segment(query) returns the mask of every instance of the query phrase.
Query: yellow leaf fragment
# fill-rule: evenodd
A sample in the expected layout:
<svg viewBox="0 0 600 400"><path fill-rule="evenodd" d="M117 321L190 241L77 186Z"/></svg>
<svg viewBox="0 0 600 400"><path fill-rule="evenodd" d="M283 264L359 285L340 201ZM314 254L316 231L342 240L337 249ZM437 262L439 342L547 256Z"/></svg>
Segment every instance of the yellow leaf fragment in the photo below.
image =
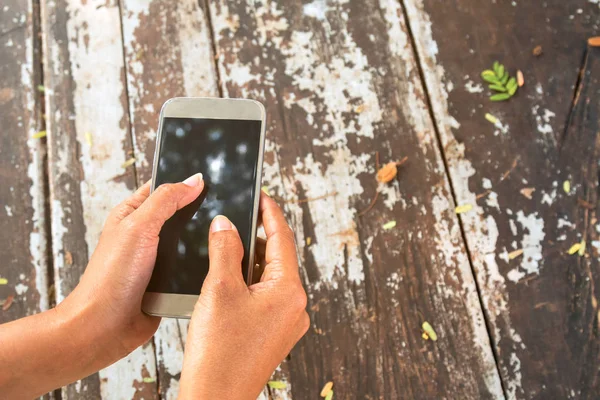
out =
<svg viewBox="0 0 600 400"><path fill-rule="evenodd" d="M425 340L429 340L429 335L428 337L427 333L423 332L422 334L422 338Z"/></svg>
<svg viewBox="0 0 600 400"><path fill-rule="evenodd" d="M90 147L92 146L93 142L92 134L89 132L85 132L85 138L87 142Z"/></svg>
<svg viewBox="0 0 600 400"><path fill-rule="evenodd" d="M570 255L572 255L580 251L581 245L582 247L581 243L576 243L571 246L567 252Z"/></svg>
<svg viewBox="0 0 600 400"><path fill-rule="evenodd" d="M131 158L125 161L121 166L122 168L126 168L132 165L136 162L136 159L133 157L131 157Z"/></svg>
<svg viewBox="0 0 600 400"><path fill-rule="evenodd" d="M569 180L565 180L563 183L563 189L565 193L569 194L571 189L570 181Z"/></svg>
<svg viewBox="0 0 600 400"><path fill-rule="evenodd" d="M464 213L469 211L472 210L473 206L470 204L466 204L458 206L455 209L455 213L458 214Z"/></svg>
<svg viewBox="0 0 600 400"><path fill-rule="evenodd" d="M432 341L437 341L437 335L436 333L430 324L426 321L424 323L423 321L422 327L423 331L427 334Z"/></svg>
<svg viewBox="0 0 600 400"><path fill-rule="evenodd" d="M396 223L395 219L384 224L383 227L384 230L389 230L395 227L396 225Z"/></svg>
<svg viewBox="0 0 600 400"><path fill-rule="evenodd" d="M268 381L268 384L269 388L274 389L283 389L287 388L287 383L283 381Z"/></svg>
<svg viewBox="0 0 600 400"><path fill-rule="evenodd" d="M509 260L515 259L516 258L523 254L524 250L522 249L517 249L519 250L515 250L509 253L508 256Z"/></svg>
<svg viewBox="0 0 600 400"><path fill-rule="evenodd" d="M306 240L306 245L309 246L311 244L312 240L312 238L311 237L307 237Z"/></svg>
<svg viewBox="0 0 600 400"><path fill-rule="evenodd" d="M8 284L8 280L5 278L0 278L0 285L4 285Z"/></svg>
<svg viewBox="0 0 600 400"><path fill-rule="evenodd" d="M485 115L485 119L490 122L490 123L495 124L498 122L498 119L494 116L492 114L486 113Z"/></svg>
<svg viewBox="0 0 600 400"><path fill-rule="evenodd" d="M362 104L355 107L354 111L357 113L361 113L366 109L366 105L364 104Z"/></svg>
<svg viewBox="0 0 600 400"><path fill-rule="evenodd" d="M45 131L40 131L36 133L33 135L32 136L33 139L39 139L47 136L47 132L44 130Z"/></svg>
<svg viewBox="0 0 600 400"><path fill-rule="evenodd" d="M333 385L334 385L332 381L328 381L323 387L320 393L321 398L322 397L325 397L329 395L330 392L332 392Z"/></svg>
<svg viewBox="0 0 600 400"><path fill-rule="evenodd" d="M262 186L261 190L266 194L269 196L270 196L270 192L269 191L268 186Z"/></svg>
<svg viewBox="0 0 600 400"><path fill-rule="evenodd" d="M144 377L143 380L144 383L151 383L156 382L156 379L153 377Z"/></svg>
<svg viewBox="0 0 600 400"><path fill-rule="evenodd" d="M585 256L586 244L585 240L582 240L580 244L580 249L579 247L578 254L580 256Z"/></svg>
<svg viewBox="0 0 600 400"><path fill-rule="evenodd" d="M525 188L521 189L520 193L525 197L530 200L532 199L532 195L535 190L535 188L528 187L530 188Z"/></svg>

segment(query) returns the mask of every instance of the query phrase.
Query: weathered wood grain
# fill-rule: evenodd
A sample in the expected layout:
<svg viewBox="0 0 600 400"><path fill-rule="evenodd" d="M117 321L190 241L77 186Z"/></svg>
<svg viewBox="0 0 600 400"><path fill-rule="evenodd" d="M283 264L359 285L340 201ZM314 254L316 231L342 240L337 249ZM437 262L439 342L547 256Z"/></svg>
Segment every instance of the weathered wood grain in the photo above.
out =
<svg viewBox="0 0 600 400"><path fill-rule="evenodd" d="M591 50L574 109L572 104L587 38L597 32L600 14L597 2L580 1L512 2L485 2L451 1L442 6L435 0L404 0L426 82L457 202L475 205L473 211L461 215L468 246L477 277L498 358L504 387L508 398L597 398L600 394L597 365L599 355L597 303L598 271L598 249L594 247L600 227L597 223L598 114L597 49ZM512 74L521 68L526 83L508 103L491 103L488 92L480 78L481 71L490 67L495 60L503 62ZM588 250L584 258L565 254L571 245L586 239ZM578 197L594 204L590 210L578 206ZM485 112L496 116L500 122L494 125L484 119ZM524 188L535 188L531 200L519 193ZM531 49L540 44L544 54L535 58ZM509 260L508 253L523 249L522 256ZM563 191L564 180L570 180L571 193ZM572 114L570 128L564 128Z"/></svg>
<svg viewBox="0 0 600 400"><path fill-rule="evenodd" d="M63 300L77 284L99 237L106 217L111 208L128 196L135 185L134 167L124 170L121 165L133 155L130 135L118 4L114 2L93 1L58 0L43 2L42 17L45 63L46 100L52 223L52 238L57 302ZM156 383L144 382L143 377L156 378L154 352L151 344L136 350L126 358L104 370L63 389L63 399L95 398L113 399L156 398Z"/></svg>
<svg viewBox="0 0 600 400"><path fill-rule="evenodd" d="M206 17L197 0L188 0L175 2L166 0L122 0L123 12L122 16L130 113L138 181L139 185L151 178L151 170L160 110L164 102L170 98L183 96L198 97L217 97L218 93L214 62ZM183 351L188 325L186 320L163 319L155 336L160 396L167 399L177 399L183 356Z"/></svg>
<svg viewBox="0 0 600 400"><path fill-rule="evenodd" d="M0 257L2 261L0 277L7 282L0 285L0 323L12 320L41 311L48 308L47 259L46 253L47 245L46 214L44 204L44 168L45 146L42 140L31 138L37 131L42 129L41 116L41 97L37 87L40 83L38 43L35 39L39 29L36 22L34 1L6 0L0 6L0 114L0 210Z"/></svg>
<svg viewBox="0 0 600 400"><path fill-rule="evenodd" d="M224 94L231 97L251 97L264 102L269 116L264 182L284 205L296 231L313 328L294 350L288 366L293 398L316 398L325 381L334 380L336 398L504 398L460 230L442 160L399 3L391 0L351 2L317 0L309 4L298 1L211 1L211 18ZM376 150L384 163L408 155L410 160L400 171L399 178L387 185L380 185L381 199L370 213L359 219L358 212L366 208L378 187L374 178ZM428 320L440 336L436 343L421 338L421 323ZM329 194L338 194L308 202L285 202ZM392 219L398 223L395 229L385 230L381 226Z"/></svg>

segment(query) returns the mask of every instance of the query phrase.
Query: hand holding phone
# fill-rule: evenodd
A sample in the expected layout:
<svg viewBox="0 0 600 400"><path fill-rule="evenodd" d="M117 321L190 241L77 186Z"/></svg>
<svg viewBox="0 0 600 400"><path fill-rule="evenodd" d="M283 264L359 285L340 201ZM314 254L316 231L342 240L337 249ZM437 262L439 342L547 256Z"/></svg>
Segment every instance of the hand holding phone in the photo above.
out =
<svg viewBox="0 0 600 400"><path fill-rule="evenodd" d="M299 275L296 249L293 234L277 204L263 193L260 199L261 217L267 237L265 253L265 268L260 282L247 287L239 266L243 256L243 245L236 227L226 217L218 217L211 223L209 241L210 267L192 316L186 343L183 369L180 384L180 399L256 399L274 370L309 328L309 318L305 309L307 300Z"/></svg>

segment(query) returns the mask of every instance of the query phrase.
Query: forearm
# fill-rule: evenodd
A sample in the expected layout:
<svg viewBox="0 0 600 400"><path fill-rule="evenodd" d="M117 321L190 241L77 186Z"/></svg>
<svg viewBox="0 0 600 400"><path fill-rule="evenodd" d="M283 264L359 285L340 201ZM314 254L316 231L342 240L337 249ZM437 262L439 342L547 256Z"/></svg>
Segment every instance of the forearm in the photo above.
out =
<svg viewBox="0 0 600 400"><path fill-rule="evenodd" d="M108 353L102 342L103 338L97 333L96 325L85 311L74 311L55 308L45 312L1 325L0 326L0 393L7 398L33 398L89 375L119 359L117 355Z"/></svg>

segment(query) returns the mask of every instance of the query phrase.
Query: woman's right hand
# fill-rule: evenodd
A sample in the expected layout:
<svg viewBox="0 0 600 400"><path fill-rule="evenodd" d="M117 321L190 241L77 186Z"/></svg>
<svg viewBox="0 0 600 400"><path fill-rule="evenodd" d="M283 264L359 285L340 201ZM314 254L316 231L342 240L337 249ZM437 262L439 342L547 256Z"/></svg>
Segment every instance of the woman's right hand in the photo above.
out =
<svg viewBox="0 0 600 400"><path fill-rule="evenodd" d="M305 334L310 324L308 315L305 309L307 300L299 275L296 250L293 233L276 203L263 193L260 200L260 211L267 238L265 258L266 265L260 282L247 287L241 272L243 248L237 229L226 217L219 216L214 219L210 227L209 246L210 268L192 316L186 343L180 390L180 399L256 399L277 366L289 353L298 340Z"/></svg>

